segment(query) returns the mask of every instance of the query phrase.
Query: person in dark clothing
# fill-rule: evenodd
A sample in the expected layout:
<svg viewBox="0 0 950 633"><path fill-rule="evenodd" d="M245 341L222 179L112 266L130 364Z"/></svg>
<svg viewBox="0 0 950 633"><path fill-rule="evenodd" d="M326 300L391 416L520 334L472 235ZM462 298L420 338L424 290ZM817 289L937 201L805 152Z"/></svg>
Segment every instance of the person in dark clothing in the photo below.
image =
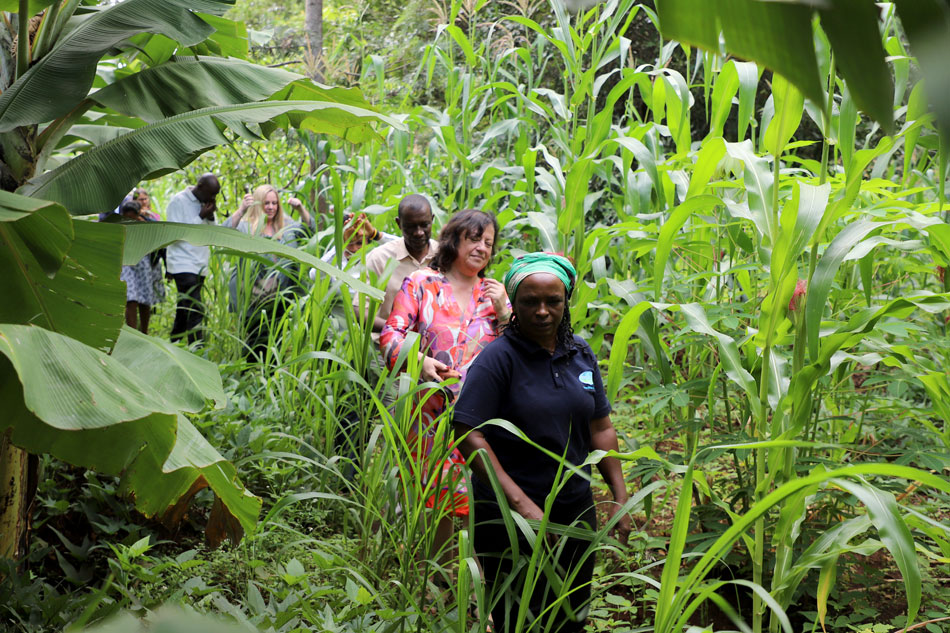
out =
<svg viewBox="0 0 950 633"><path fill-rule="evenodd" d="M497 594L512 573L518 575L491 611L496 631L514 631L524 584L524 568L533 550L520 533L518 547L520 561L515 557L487 471L492 468L510 508L528 520L541 520L547 496L555 494L548 521L596 529L596 517L589 480L576 473L561 473L562 484L555 490L560 462L499 426L482 424L497 417L509 421L535 443L579 468L592 450L617 450L618 443L596 358L589 346L571 330L568 301L577 276L571 263L562 256L538 252L516 259L504 280L513 309L510 326L473 362L455 407L453 421L457 435L463 437L460 449L473 470L474 546L482 565L489 596ZM567 537L554 565L569 584L556 593L546 576L539 577L529 599L526 631L583 631L594 561L591 555L584 556L590 541ZM611 517L628 499L619 459L605 457L598 466L615 499L609 510ZM631 528L630 516L622 516L613 532L624 544ZM570 591L568 597L556 606L555 601ZM590 466L581 469L589 476Z"/></svg>

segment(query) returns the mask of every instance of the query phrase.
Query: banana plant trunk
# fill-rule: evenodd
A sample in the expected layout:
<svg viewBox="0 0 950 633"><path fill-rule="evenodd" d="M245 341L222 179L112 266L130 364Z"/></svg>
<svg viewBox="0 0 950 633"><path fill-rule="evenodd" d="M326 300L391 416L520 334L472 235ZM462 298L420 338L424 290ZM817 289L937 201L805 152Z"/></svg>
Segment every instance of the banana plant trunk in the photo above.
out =
<svg viewBox="0 0 950 633"><path fill-rule="evenodd" d="M25 553L26 535L30 514L30 509L35 490L36 472L38 461L23 450L13 445L10 441L11 429L0 437L0 558L19 560Z"/></svg>
<svg viewBox="0 0 950 633"><path fill-rule="evenodd" d="M34 175L37 160L36 143L36 126L17 127L9 132L0 133L0 189L7 191L14 191Z"/></svg>

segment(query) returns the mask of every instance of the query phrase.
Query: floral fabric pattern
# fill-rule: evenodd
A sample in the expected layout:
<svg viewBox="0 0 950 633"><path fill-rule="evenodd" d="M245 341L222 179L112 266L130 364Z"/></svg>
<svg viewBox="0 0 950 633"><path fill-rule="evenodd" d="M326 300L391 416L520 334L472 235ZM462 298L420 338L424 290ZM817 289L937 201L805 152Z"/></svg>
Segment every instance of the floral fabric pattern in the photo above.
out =
<svg viewBox="0 0 950 633"><path fill-rule="evenodd" d="M484 283L479 282L463 311L453 294L451 284L443 274L430 268L425 268L409 275L404 281L401 289L394 299L392 312L380 336L381 350L388 366L393 368L408 332L413 331L421 335L420 349L460 373L462 383L475 356L498 335L498 319L491 301L485 293ZM461 383L447 387L455 396L461 388Z"/></svg>
<svg viewBox="0 0 950 633"><path fill-rule="evenodd" d="M419 404L420 422L410 432L408 439L413 451L413 461L424 472L441 472L440 498L452 493L453 498L452 513L463 516L468 514L468 495L461 472L465 460L457 449L440 465L428 466L429 456L435 443L435 420L447 407L447 394L452 400L459 392L468 370L475 358L498 334L498 321L495 310L482 282L478 282L470 298L456 301L450 282L443 274L428 267L410 274L395 297L391 314L380 335L380 347L388 367L393 368L409 332L417 332L420 337L420 350L461 374L459 382L431 395ZM426 504L432 506L435 498L428 498Z"/></svg>
<svg viewBox="0 0 950 633"><path fill-rule="evenodd" d="M137 264L122 266L120 278L127 286L127 302L135 302L145 305L153 305L160 302L161 298L156 296L156 292L154 284L154 274L149 255L145 255Z"/></svg>

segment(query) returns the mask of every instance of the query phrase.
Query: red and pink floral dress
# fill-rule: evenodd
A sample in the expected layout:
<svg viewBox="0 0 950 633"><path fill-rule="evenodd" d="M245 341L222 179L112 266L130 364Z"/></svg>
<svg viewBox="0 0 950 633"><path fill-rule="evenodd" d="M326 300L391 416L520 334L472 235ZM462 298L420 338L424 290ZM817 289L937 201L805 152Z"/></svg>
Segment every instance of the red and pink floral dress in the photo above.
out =
<svg viewBox="0 0 950 633"><path fill-rule="evenodd" d="M460 373L460 381L445 388L454 400L472 362L485 346L497 337L499 324L495 310L482 282L477 284L463 311L455 298L450 282L441 272L426 267L413 273L404 280L401 290L395 297L392 311L380 335L380 347L388 367L392 369L409 332L417 332L420 337L420 350ZM447 408L444 392L435 392L419 404L419 415L407 438L415 464L425 465L434 446L435 434L434 420ZM451 492L453 496L452 512L463 517L469 513L467 489L460 470L465 460L456 448L442 466L442 482L440 498ZM434 495L426 500L427 506L433 507Z"/></svg>

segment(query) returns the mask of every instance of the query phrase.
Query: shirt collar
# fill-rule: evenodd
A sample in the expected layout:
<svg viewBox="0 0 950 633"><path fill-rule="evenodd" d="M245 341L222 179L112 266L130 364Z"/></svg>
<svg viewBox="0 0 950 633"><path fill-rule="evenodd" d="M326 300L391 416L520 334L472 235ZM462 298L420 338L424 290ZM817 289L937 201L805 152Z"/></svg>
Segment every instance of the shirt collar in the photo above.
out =
<svg viewBox="0 0 950 633"><path fill-rule="evenodd" d="M395 242L394 249L394 255L397 260L402 260L406 258L413 258L406 247L404 239L401 237ZM438 242L430 238L429 243L429 249L426 255L417 263L424 263L432 259L433 256L438 247Z"/></svg>
<svg viewBox="0 0 950 633"><path fill-rule="evenodd" d="M562 357L571 356L577 352L577 347L573 345L569 347L565 346L559 342L557 343L553 354L550 353L535 342L518 334L510 328L505 327L503 333L513 345L529 355L544 355L552 360L556 360Z"/></svg>
<svg viewBox="0 0 950 633"><path fill-rule="evenodd" d="M186 197L192 202L200 202L196 197L193 192L193 188L190 186L185 189L185 191Z"/></svg>

